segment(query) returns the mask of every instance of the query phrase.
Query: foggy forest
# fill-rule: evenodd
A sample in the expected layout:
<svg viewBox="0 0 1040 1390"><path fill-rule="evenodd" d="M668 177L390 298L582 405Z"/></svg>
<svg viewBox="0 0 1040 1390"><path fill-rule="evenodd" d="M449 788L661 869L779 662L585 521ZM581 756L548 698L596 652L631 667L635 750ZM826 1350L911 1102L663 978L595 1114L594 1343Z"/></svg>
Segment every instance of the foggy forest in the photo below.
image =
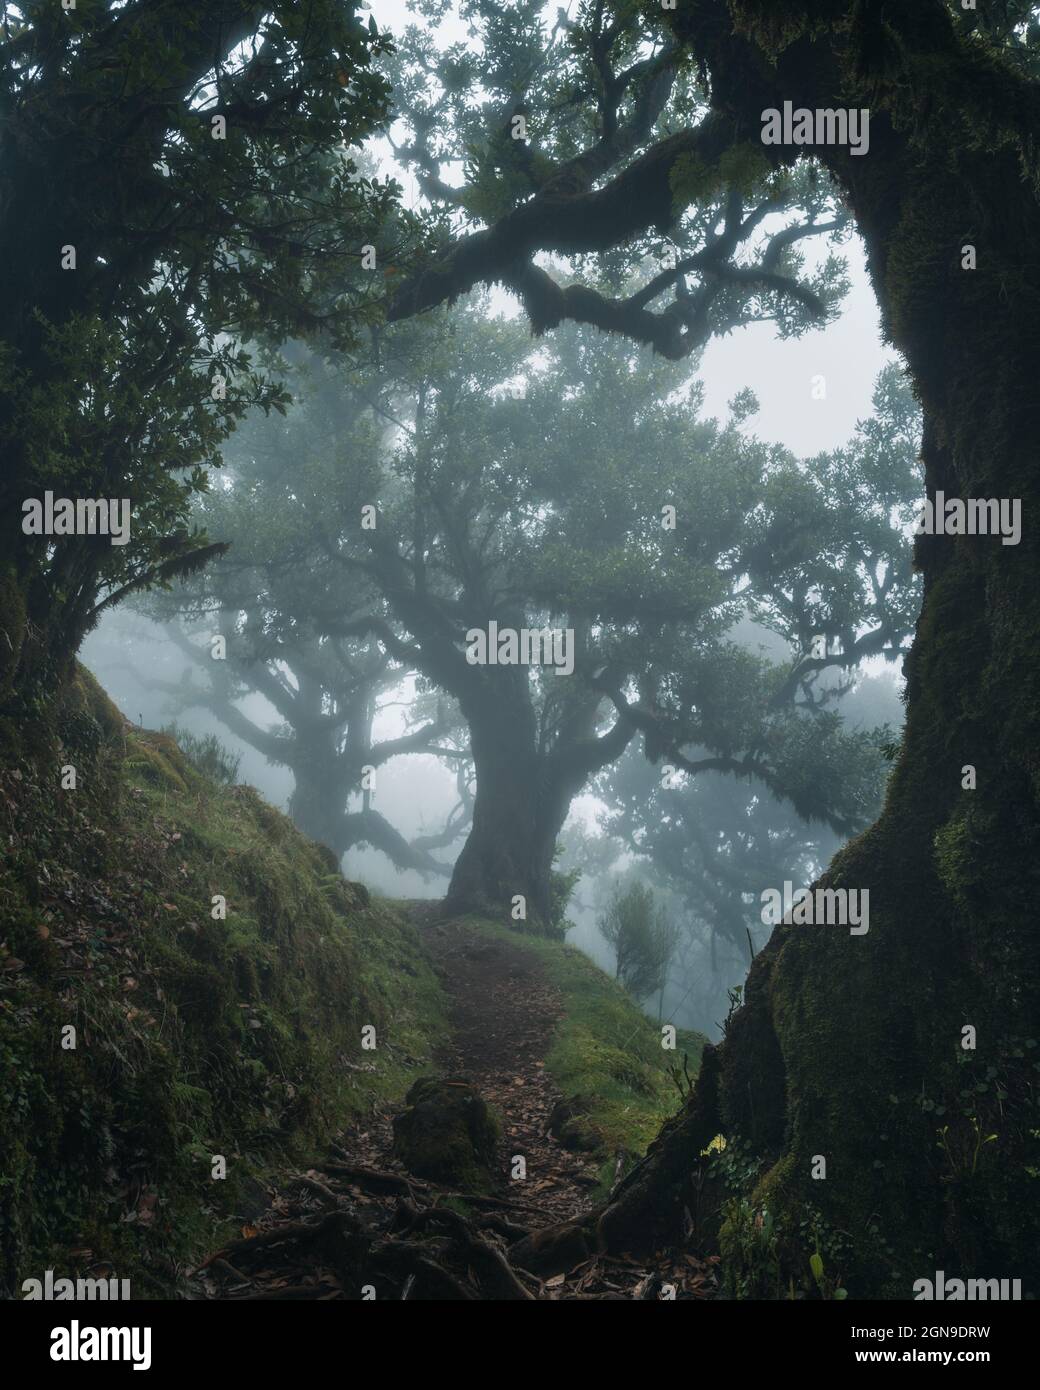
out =
<svg viewBox="0 0 1040 1390"><path fill-rule="evenodd" d="M313 1302L679 1301L703 1303L698 1329L740 1333L746 1303L769 1304L769 1330L837 1327L823 1304L845 1303L838 1366L884 1341L904 1360L984 1359L979 1321L1040 1294L1040 937L1038 408L1040 367L1040 6L1020 0L22 0L0 12L0 1300L51 1304L34 1357L172 1369L201 1303L276 1304L298 1338L323 1335ZM952 1340L918 1342L922 1300Z"/></svg>

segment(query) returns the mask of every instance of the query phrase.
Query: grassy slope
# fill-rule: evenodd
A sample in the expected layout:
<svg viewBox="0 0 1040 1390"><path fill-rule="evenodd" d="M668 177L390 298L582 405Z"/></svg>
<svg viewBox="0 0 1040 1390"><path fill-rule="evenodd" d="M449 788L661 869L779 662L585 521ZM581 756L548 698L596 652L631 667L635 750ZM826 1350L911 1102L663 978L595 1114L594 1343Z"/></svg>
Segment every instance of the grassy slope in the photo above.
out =
<svg viewBox="0 0 1040 1390"><path fill-rule="evenodd" d="M131 729L89 676L81 671L61 713L61 746L0 772L0 831L5 849L0 880L0 1293L9 1295L48 1266L70 1275L97 1261L109 1264L117 1277L133 1276L137 1296L160 1291L169 1259L190 1258L255 1209L261 1191L256 1179L313 1150L331 1130L379 1100L394 1098L424 1069L446 1027L443 996L412 929L394 909L341 878L331 854L309 841L249 787L222 788L191 768L172 739ZM77 767L77 790L60 790L60 767ZM214 893L227 899L226 921L210 915ZM227 1179L210 1177L215 1154L227 1158ZM361 1048L361 1028L376 1027L377 1049ZM76 1049L62 1048L67 1024L76 1027Z"/></svg>
<svg viewBox="0 0 1040 1390"><path fill-rule="evenodd" d="M565 1099L582 1096L593 1102L588 1118L604 1137L604 1147L612 1155L619 1149L640 1156L663 1124L678 1108L680 1096L669 1069L677 1063L681 1071L685 1051L691 1077L695 1077L706 1038L699 1034L679 1029L675 1052L662 1049L660 1028L640 1011L626 992L577 948L534 935L526 935L472 916L465 924L538 955L548 978L562 995L566 1014L559 1024L545 1065ZM613 1158L607 1164L613 1174Z"/></svg>
<svg viewBox="0 0 1040 1390"><path fill-rule="evenodd" d="M45 1271L131 1277L134 1295L163 1294L171 1265L215 1246L263 1204L262 1180L314 1152L344 1120L403 1094L447 1032L446 1002L414 931L397 908L342 878L330 853L304 837L250 787L222 787L194 770L170 737L133 729L82 669L62 708L59 745L41 729L35 757L11 756L0 777L0 1186L0 1296L17 1296L21 1281ZM606 1150L641 1153L679 1101L668 1067L687 1050L694 1073L704 1039L681 1033L677 1053L662 1050L659 1031L612 980L576 949L469 918L473 926L537 954L566 1007L546 1064L564 1097L587 1096ZM76 766L77 789L60 790L61 767ZM214 894L227 898L227 920L211 917ZM364 1025L376 1026L376 1050L360 1047ZM212 1179L212 1157L226 1157L227 1179ZM61 1046L69 1024L76 1029L75 1049Z"/></svg>

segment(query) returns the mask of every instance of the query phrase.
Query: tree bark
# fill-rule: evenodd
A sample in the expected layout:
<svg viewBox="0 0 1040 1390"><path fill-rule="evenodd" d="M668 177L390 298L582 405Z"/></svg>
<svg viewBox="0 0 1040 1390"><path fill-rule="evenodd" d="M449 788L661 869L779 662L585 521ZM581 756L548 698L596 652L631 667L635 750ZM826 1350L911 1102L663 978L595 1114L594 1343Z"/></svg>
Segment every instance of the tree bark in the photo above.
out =
<svg viewBox="0 0 1040 1390"><path fill-rule="evenodd" d="M689 1102L600 1218L601 1238L613 1247L643 1246L678 1228L683 1181L698 1165L709 1129L746 1142L762 1167L747 1208L772 1214L783 1275L804 1281L816 1228L836 1235L842 1277L852 1295L911 1298L914 1280L941 1268L963 1277L1019 1276L1034 1295L1040 1280L1040 1229L1035 1204L1021 1202L1028 1169L1037 1164L1036 1050L1040 1027L1036 984L1040 955L1034 908L1040 883L1040 686L1038 554L1037 383L1040 378L1040 215L1035 192L1013 147L978 152L948 147L936 122L917 147L874 110L869 159L818 151L844 184L868 249L868 266L887 330L909 363L926 415L923 457L928 496L1021 499L1021 544L1003 545L999 536L924 536L917 543L926 586L914 647L906 663L908 723L880 821L839 853L819 884L869 891L869 933L858 937L837 926L780 926L752 965L743 1006ZM731 1279L765 1292L739 1213L731 1213L721 1238ZM793 79L784 94L798 105L826 105L808 70L801 90ZM978 269L962 269L962 246L977 247Z"/></svg>
<svg viewBox="0 0 1040 1390"><path fill-rule="evenodd" d="M548 806L544 761L537 749L535 716L527 686L528 672L523 667L500 671L492 689L487 687L463 700L462 708L469 725L476 780L472 828L453 871L445 908L456 913L478 911L499 919L513 920L513 898L523 896L527 922L544 928L549 922L551 913L550 878L555 841L568 807Z"/></svg>

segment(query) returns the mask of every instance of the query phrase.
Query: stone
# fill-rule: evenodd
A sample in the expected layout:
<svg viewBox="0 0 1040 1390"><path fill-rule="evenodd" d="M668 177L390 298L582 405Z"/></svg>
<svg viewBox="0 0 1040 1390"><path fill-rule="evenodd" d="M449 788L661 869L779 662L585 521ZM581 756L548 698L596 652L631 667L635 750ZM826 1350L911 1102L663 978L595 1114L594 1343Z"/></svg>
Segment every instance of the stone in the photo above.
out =
<svg viewBox="0 0 1040 1390"><path fill-rule="evenodd" d="M393 1151L396 1158L414 1175L463 1190L486 1191L492 1186L496 1170L499 1127L490 1109L470 1082L458 1077L422 1077L412 1085L406 1097L407 1109L393 1119Z"/></svg>

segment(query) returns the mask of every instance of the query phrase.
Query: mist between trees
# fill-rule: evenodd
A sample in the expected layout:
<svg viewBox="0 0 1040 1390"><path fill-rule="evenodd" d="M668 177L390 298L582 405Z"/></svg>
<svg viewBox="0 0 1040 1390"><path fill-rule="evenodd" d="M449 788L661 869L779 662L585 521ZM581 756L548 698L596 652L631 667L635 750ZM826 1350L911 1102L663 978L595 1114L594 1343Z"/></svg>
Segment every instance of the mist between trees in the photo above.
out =
<svg viewBox="0 0 1040 1390"><path fill-rule="evenodd" d="M627 980L643 1008L713 1035L658 1141L581 1221L598 1254L682 1247L696 1188L725 1144L726 1209L708 1236L736 1297L843 1296L895 1297L942 1270L1036 1282L1038 935L1037 463L1040 10L1030 1L682 0L674 5L423 0L391 9L394 33L344 0L258 7L247 0L56 4L4 5L0 87L0 745L34 819L27 832L13 798L7 911L26 944L0 974L4 991L35 990L34 1028L65 1002L36 909L64 914L47 865L52 819L103 843L105 832L51 789L78 793L68 745L97 760L93 810L131 735L76 665L79 652L126 694L127 713L187 728L186 750L218 786L253 775L328 852L393 889L439 899L454 925L479 915L570 962L569 937ZM703 365L713 342L768 325L771 351L841 321L857 236L891 361L875 378L872 406L840 445L805 457L758 433L752 390L704 410ZM761 893L792 884L870 897L869 933L760 920ZM34 1175L64 1183L40 1133L10 1142L12 1251L34 1222ZM567 666L468 660L472 631L560 635ZM366 890L310 880L331 857L288 827L311 905L328 890L359 923L377 920ZM0 1038L27 1077L39 1053L19 1009L1 1012ZM138 756L165 785L189 787L170 740ZM849 351L812 373L803 408L826 401L829 375L862 373ZM637 970L616 913L637 902L649 971ZM64 525L119 503L130 519L108 535ZM56 1075L96 1079L83 1057L58 1060ZM248 832L270 809L236 794Z"/></svg>
<svg viewBox="0 0 1040 1390"><path fill-rule="evenodd" d="M478 297L456 310L382 330L369 356L290 344L276 359L292 406L243 424L230 441L219 482L195 502L192 524L231 547L196 577L133 602L160 630L165 654L156 665L128 649L123 660L165 721L210 717L224 733L291 775L287 807L300 828L352 862L365 847L459 908L501 915L523 894L529 929L564 933L569 906L574 939L612 969L597 923L613 878L637 876L667 901L677 940L653 1003L714 1036L763 933L755 905L760 888L792 876L809 883L831 851L876 814L901 712L893 680L862 669L900 660L920 603L908 529L917 495L918 412L896 365L877 380L874 416L858 425L845 447L804 461L754 435L754 395L738 392L724 421L704 417L694 364L641 361L638 348L568 327L540 342ZM569 628L575 635L575 670L467 661L466 632L494 624L515 629ZM96 670L117 679L119 660L99 633L88 649ZM384 793L392 760L410 756L394 790ZM587 815L570 816L576 798L590 798Z"/></svg>

